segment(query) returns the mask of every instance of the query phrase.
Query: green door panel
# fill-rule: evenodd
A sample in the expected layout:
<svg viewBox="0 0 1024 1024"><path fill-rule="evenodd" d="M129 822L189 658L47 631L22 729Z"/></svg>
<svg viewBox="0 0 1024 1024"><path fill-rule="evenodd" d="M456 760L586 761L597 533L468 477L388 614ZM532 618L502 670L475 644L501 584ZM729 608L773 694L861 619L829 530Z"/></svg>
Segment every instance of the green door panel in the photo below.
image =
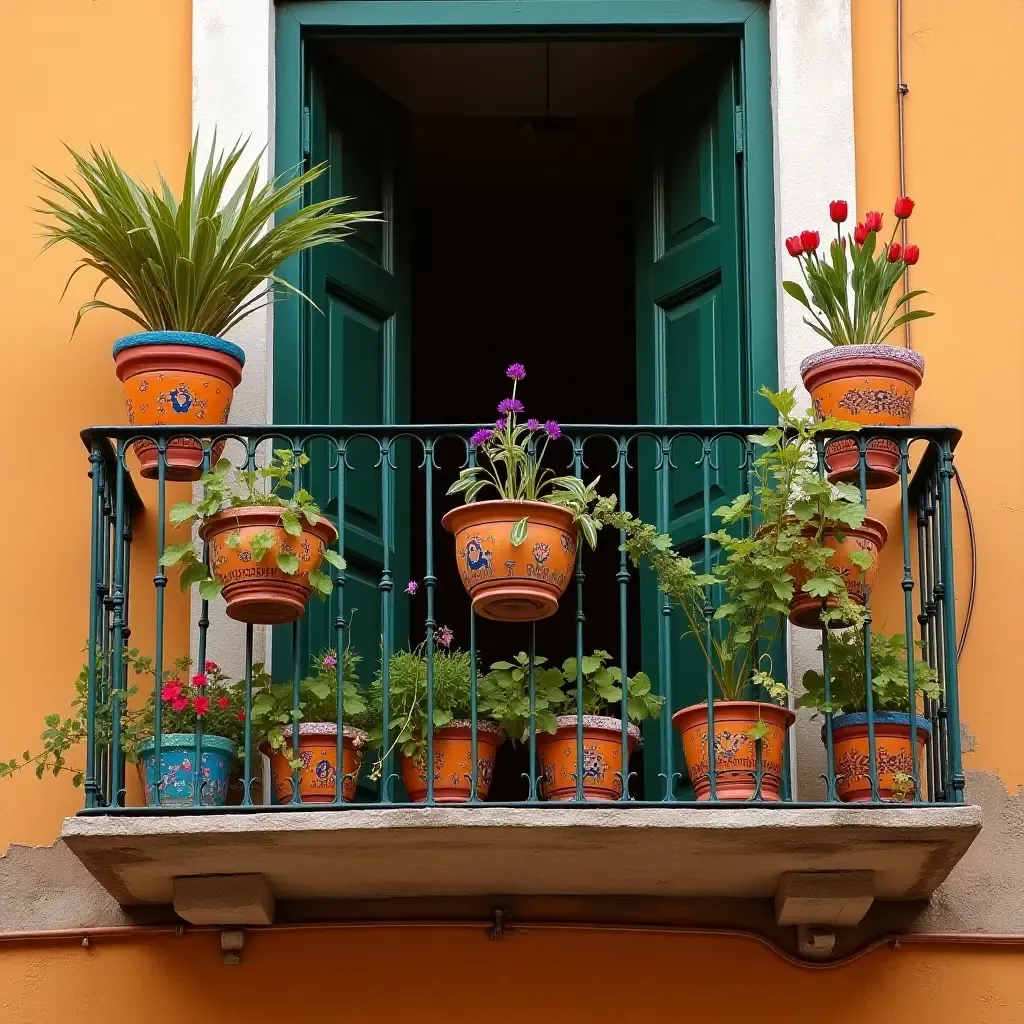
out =
<svg viewBox="0 0 1024 1024"><path fill-rule="evenodd" d="M742 422L744 415L745 363L741 276L739 171L736 132L738 97L734 56L728 52L660 86L638 102L637 332L638 410L640 422L710 425ZM639 443L639 516L670 533L677 548L701 563L706 520L705 485L707 469L711 511L745 487L739 443L726 440L715 444L706 468L699 440L680 436L663 446L648 438ZM661 753L670 744L673 773L686 774L682 751L670 727L671 712L706 698L707 667L679 609L670 610L651 573L644 571L641 580L643 666L664 692L663 677L671 681L671 706L660 722L647 726L644 787L648 798L660 799L665 794Z"/></svg>
<svg viewBox="0 0 1024 1024"><path fill-rule="evenodd" d="M307 292L317 309L310 308L304 322L300 405L304 422L337 425L406 423L409 415L409 274L405 206L410 120L407 110L365 82L322 69L313 59L307 83L310 163L329 162L328 172L314 185L310 201L349 196L348 209L381 211L381 222L361 225L344 243L318 247L310 252ZM307 665L309 656L338 643L335 622L339 615L346 621L344 639L361 658L360 675L369 680L378 665L385 626L392 646L405 644L408 628L404 588L408 572L410 446L406 439L390 447L390 466L377 439L357 434L346 445L343 474L333 441L312 441L308 485L330 516L338 517L340 488L347 573L329 602L311 601L300 627L300 664ZM274 632L274 672L282 678L291 675L293 653L291 628Z"/></svg>

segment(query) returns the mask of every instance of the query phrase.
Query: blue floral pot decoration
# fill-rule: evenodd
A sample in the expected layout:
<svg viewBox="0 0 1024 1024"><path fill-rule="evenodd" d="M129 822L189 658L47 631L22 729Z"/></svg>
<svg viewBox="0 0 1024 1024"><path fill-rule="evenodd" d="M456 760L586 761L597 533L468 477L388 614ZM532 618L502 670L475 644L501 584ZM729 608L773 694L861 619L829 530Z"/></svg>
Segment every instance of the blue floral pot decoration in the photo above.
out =
<svg viewBox="0 0 1024 1024"><path fill-rule="evenodd" d="M161 737L160 764L158 773L156 763L154 738L143 740L138 747L139 764L144 780L147 805L174 808L194 806L197 777L195 769L196 737L195 733L167 733ZM199 791L198 803L208 806L221 806L225 804L232 769L237 751L236 743L226 738L214 735L203 735L201 765L198 779Z"/></svg>

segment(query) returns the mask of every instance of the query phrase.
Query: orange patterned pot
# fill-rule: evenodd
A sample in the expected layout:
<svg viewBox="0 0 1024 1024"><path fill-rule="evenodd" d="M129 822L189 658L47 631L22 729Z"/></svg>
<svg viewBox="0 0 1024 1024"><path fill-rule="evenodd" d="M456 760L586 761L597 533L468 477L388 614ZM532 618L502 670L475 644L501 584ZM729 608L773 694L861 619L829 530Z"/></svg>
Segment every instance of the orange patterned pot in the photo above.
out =
<svg viewBox="0 0 1024 1024"><path fill-rule="evenodd" d="M915 395L923 380L924 358L913 350L886 345L853 345L835 347L814 353L801 363L801 374L817 414L852 421L865 426L907 425L911 423ZM873 439L866 446L866 484L868 488L889 487L900 480L900 453L898 445L889 440ZM825 451L830 480L859 484L859 451L856 439L844 438L829 442Z"/></svg>
<svg viewBox="0 0 1024 1024"><path fill-rule="evenodd" d="M472 789L472 723L467 720L457 720L444 727L435 730L433 740L434 778L434 798L437 803L463 803L469 800ZM498 723L487 720L477 720L477 795L481 800L486 799L493 776L494 764L497 752L504 740L504 735ZM402 782L412 803L424 803L427 797L427 777L424 761L402 756L401 761Z"/></svg>
<svg viewBox="0 0 1024 1024"><path fill-rule="evenodd" d="M506 622L539 620L554 614L572 576L577 546L577 535L571 511L545 502L519 502L496 500L470 503L448 511L441 524L455 536L457 562L463 583L472 600L473 612L485 618ZM517 546L513 546L510 534L514 525L524 517L528 518L526 539Z"/></svg>
<svg viewBox="0 0 1024 1024"><path fill-rule="evenodd" d="M228 616L243 622L268 625L292 622L301 617L312 591L308 578L309 569L320 570L325 548L337 542L337 529L327 520L321 517L313 527L300 517L303 531L300 536L290 536L281 524L281 509L273 506L243 506L228 509L208 518L200 528L200 537L209 543L209 563L212 576L224 585L222 594L226 602ZM269 532L276 542L258 563L255 559L250 544L253 534ZM299 570L291 576L277 568L276 556L280 553L292 553L299 557ZM236 530L241 536L241 543L233 549L227 541Z"/></svg>
<svg viewBox="0 0 1024 1024"><path fill-rule="evenodd" d="M240 382L245 358L243 349L225 340L191 332L156 331L130 335L116 342L113 349L116 375L122 381L128 424L142 428L159 425L178 426L193 429L206 424L221 425L227 422L233 392ZM201 442L187 438L171 438L168 443L165 458L165 479L170 480L198 480L202 473L203 455ZM158 451L153 441L135 441L134 450L141 463L141 476L152 479L158 478ZM223 442L213 446L212 456L214 463L223 449Z"/></svg>
<svg viewBox="0 0 1024 1024"><path fill-rule="evenodd" d="M622 727L620 719L606 716L584 715L583 720L583 798L588 801L610 801L618 799L622 793ZM550 801L570 801L576 799L577 759L577 715L556 717L556 733L537 735L537 750L541 771L540 795ZM627 762L640 738L640 731L636 725L629 722Z"/></svg>
<svg viewBox="0 0 1024 1024"><path fill-rule="evenodd" d="M337 761L337 727L336 723L302 722L299 726L299 756L304 764L299 770L299 797L301 803L333 803L335 796ZM343 732L343 764L342 799L348 803L355 797L358 776L367 740L367 734L362 730L346 726ZM278 804L291 803L293 795L293 773L287 756L281 752L274 752L271 758L275 799ZM289 745L289 754L294 733L291 725L282 728L282 734Z"/></svg>
<svg viewBox="0 0 1024 1024"><path fill-rule="evenodd" d="M875 581L880 551L887 541L887 530L882 522L866 516L860 528L844 528L841 541L830 530L825 533L824 544L835 552L829 561L844 579L850 596L859 604L863 605L868 591ZM796 592L790 603L789 619L795 625L807 628L821 629L822 600L800 590L807 577L801 566L794 566L789 570L794 579ZM866 551L871 557L871 564L867 570L860 569L850 559L850 555L857 551ZM835 598L828 598L828 607L835 607ZM831 628L838 628L842 623L832 623Z"/></svg>
<svg viewBox="0 0 1024 1024"><path fill-rule="evenodd" d="M900 802L913 799L913 755L911 750L909 713L896 712L874 712L874 725L878 793L881 800ZM838 715L833 718L833 752L837 797L844 802L869 802L872 798L871 791L867 715L860 712ZM927 778L927 746L932 734L931 721L918 715L916 721L918 769L918 778L923 784ZM910 781L893 779L897 774L908 777ZM821 737L825 741L825 725Z"/></svg>
<svg viewBox="0 0 1024 1024"><path fill-rule="evenodd" d="M716 701L714 705L715 767L716 796L717 800L738 801L754 799L756 793L757 745L749 733L760 720L767 726L767 733L761 738L761 764L762 776L759 800L777 803L781 798L780 782L783 770L787 730L795 720L795 714L787 708L771 703L747 701ZM684 752L696 798L702 801L710 800L708 741L708 707L706 703L681 709L673 715L673 725L681 735Z"/></svg>

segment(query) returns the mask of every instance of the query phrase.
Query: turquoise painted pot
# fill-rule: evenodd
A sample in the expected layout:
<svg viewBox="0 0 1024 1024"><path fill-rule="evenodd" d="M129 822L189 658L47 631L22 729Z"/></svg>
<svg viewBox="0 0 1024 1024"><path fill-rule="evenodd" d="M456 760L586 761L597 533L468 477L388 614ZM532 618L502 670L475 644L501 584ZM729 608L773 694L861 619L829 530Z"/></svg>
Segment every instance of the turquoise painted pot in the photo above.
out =
<svg viewBox="0 0 1024 1024"><path fill-rule="evenodd" d="M171 733L162 735L159 773L156 764L154 739L148 738L138 745L139 766L143 776L147 806L159 806L172 808L193 806L197 779L195 768L196 734ZM230 777L237 750L236 743L226 738L214 735L202 737L202 748L199 804L211 806L222 806L226 800Z"/></svg>

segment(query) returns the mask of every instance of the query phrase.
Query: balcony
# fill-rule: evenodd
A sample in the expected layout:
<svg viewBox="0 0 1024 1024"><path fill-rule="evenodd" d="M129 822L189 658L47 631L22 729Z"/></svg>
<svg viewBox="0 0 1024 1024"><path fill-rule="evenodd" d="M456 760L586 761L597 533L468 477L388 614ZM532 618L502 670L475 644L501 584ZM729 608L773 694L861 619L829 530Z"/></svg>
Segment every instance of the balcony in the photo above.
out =
<svg viewBox="0 0 1024 1024"><path fill-rule="evenodd" d="M960 748L951 484L958 431L952 428L866 428L854 437L861 494L880 526L881 552L857 593L868 615L863 630L831 631L807 614L825 655L817 668L821 738L797 748L792 715L749 686L743 697L760 704L757 734L730 725L730 706L714 700L715 682L676 607L620 548L626 534L605 528L595 549L567 550L572 575L557 613L540 621L497 622L473 613L441 515L460 501L444 494L473 458L472 426L205 427L201 437L167 429L95 428L83 432L91 466L93 546L86 699L85 807L63 825L66 843L122 905L171 904L189 921L227 924L269 921L274 900L530 895L774 898L780 924L856 924L874 901L927 899L980 830L980 812L966 803ZM171 510L190 490L172 482L183 454L208 470L223 458L244 474L267 465L276 449L290 453L289 478L320 500L338 555L331 595L288 625L246 625L220 613L221 597L190 597L194 663L217 662L216 675L189 691L187 669L172 664L191 644L179 620L168 621L175 572L159 554L189 537ZM567 426L551 452L557 470L601 480L597 489L671 535L674 548L710 570L722 554L710 535L715 509L754 487L755 449L746 426ZM239 710L234 738L217 742L213 708L183 737L166 726L190 692ZM415 719L403 704L401 650L421 655L424 719L454 729L396 732ZM454 725L436 717L447 699L442 661L464 651L468 685ZM908 688L901 747L894 711L878 708L880 676L902 660ZM511 739L491 725L502 678L521 698L522 735ZM777 624L756 641L757 661L786 680L787 633ZM879 442L896 454L899 482L881 491L865 489ZM794 758L820 762L822 783L816 792L795 792ZM672 715L700 705L689 731L705 744L703 758L681 744ZM863 711L839 716L850 678L864 680ZM720 587L707 587L703 611L708 638L714 635ZM155 483L136 489L137 455L146 445ZM283 711L271 744L264 714L272 695ZM646 700L647 717L614 695L622 685ZM155 637L150 664L132 646L142 631ZM217 895L229 881L242 889L216 910ZM832 468L822 437L816 445L820 473ZM146 569L134 526L146 525ZM917 639L903 648L891 641L895 631ZM597 720L586 702L604 690ZM208 534L196 578L212 557ZM724 767L719 758L730 743L735 757ZM708 736L718 770L708 771ZM874 621L900 624L880 635ZM790 665L792 698L801 693ZM850 746L855 724L864 742Z"/></svg>

